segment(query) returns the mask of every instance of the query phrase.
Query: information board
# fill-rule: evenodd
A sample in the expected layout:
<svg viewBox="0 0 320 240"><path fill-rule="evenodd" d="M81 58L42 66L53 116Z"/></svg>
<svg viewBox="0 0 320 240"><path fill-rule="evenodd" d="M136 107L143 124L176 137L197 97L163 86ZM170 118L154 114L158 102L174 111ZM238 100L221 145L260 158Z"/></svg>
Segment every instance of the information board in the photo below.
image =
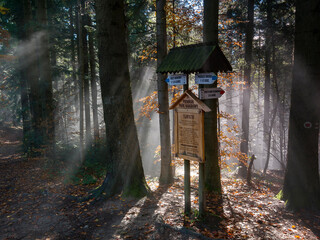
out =
<svg viewBox="0 0 320 240"><path fill-rule="evenodd" d="M195 161L204 162L204 112L200 108L196 101L188 96L181 101L175 110L175 122L176 126L175 128L176 150L176 156L185 159Z"/></svg>

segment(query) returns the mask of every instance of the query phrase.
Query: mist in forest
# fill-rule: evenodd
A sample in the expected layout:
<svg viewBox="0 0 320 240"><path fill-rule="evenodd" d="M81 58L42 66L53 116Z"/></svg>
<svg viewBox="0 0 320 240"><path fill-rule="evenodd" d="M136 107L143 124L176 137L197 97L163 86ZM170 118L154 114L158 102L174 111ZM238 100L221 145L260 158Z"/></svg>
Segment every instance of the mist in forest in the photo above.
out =
<svg viewBox="0 0 320 240"><path fill-rule="evenodd" d="M141 116L141 111L142 103L140 99L149 95L153 92L157 91L157 87L156 76L154 67L150 66L151 67L144 67L131 73L131 81L133 84L133 104L137 130L139 139L140 149L145 174L150 175L154 177L159 177L160 173L160 158L159 153L157 154L157 149L160 144L159 123L159 118L158 113L154 112L150 112L150 119L144 116Z"/></svg>

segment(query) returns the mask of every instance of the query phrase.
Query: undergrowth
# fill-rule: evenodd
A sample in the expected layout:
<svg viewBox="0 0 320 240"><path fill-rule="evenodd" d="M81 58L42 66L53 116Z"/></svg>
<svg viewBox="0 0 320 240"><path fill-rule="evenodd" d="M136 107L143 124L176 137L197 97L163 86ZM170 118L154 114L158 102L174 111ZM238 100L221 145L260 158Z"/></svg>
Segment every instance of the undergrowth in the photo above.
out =
<svg viewBox="0 0 320 240"><path fill-rule="evenodd" d="M79 149L77 146L69 145L64 145L60 146L57 150L57 156L60 161L67 167L63 174L69 176L65 179L70 183L75 184L81 184L85 185L90 184L95 184L99 180L105 176L106 172L106 156L107 156L106 152L105 143L100 141L94 144L85 151L84 156L84 160L81 162Z"/></svg>

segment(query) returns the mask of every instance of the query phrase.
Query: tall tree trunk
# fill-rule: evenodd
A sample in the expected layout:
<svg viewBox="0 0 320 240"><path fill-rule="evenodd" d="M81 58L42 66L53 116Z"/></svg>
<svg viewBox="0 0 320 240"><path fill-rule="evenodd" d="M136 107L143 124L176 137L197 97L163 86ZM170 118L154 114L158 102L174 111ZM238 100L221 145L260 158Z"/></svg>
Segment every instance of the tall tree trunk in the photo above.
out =
<svg viewBox="0 0 320 240"><path fill-rule="evenodd" d="M20 85L21 103L21 110L23 129L23 141L24 151L26 151L27 152L31 145L30 138L31 129L30 120L30 108L28 94L28 77L27 70L28 70L24 61L24 55L19 58ZM21 5L19 5L19 13L17 19L16 17L16 21L18 28L18 33L19 33L18 37L20 41L20 42L28 40L27 39L27 33L25 27L25 25L29 23L29 19L25 13L26 9L25 8L24 3Z"/></svg>
<svg viewBox="0 0 320 240"><path fill-rule="evenodd" d="M77 28L78 44L77 48L78 52L79 72L79 109L80 113L79 115L80 143L80 157L81 161L83 160L84 148L84 113L83 109L84 99L84 84L85 72L83 50L82 51L83 41L83 37L82 24L83 26L81 12L82 11L81 4L81 0L78 0L77 3L78 7L77 12L77 23L78 21Z"/></svg>
<svg viewBox="0 0 320 240"><path fill-rule="evenodd" d="M217 112L218 100L214 99L204 100L204 103L213 111L204 113L205 139L205 189L207 193L221 193L221 181L220 177L219 156L219 151L217 131ZM212 43L218 45L218 26L219 4L219 0L204 0L204 28L203 33L204 37L203 41ZM217 81L213 85L206 85L206 87L217 87ZM200 89L201 88L205 87L200 85Z"/></svg>
<svg viewBox="0 0 320 240"><path fill-rule="evenodd" d="M43 115L45 141L45 144L49 147L53 147L55 140L55 133L54 110L54 106L52 88L52 74L50 61L49 46L49 41L47 25L47 8L46 1L42 0L36 0L36 13L38 24L40 24L40 29L44 32L40 33L39 46L40 49L39 54L39 68L40 80L41 92L43 108L42 107Z"/></svg>
<svg viewBox="0 0 320 240"><path fill-rule="evenodd" d="M168 86L165 80L167 75L161 74L157 74L158 84L158 93L159 113L160 133L161 155L161 165L160 184L170 184L173 180L173 173L171 165L171 146L170 133L169 110ZM167 54L167 43L166 20L166 14L165 10L166 0L157 0L156 2L157 20L156 18L157 26L157 65L159 66Z"/></svg>
<svg viewBox="0 0 320 240"><path fill-rule="evenodd" d="M283 199L287 201L287 207L295 209L307 209L320 208L319 158L318 160L319 148L319 127L320 111L319 107L320 97L320 63L319 59L320 47L319 43L320 21L320 5L318 0L296 0L295 46L293 75L290 113L287 164L283 189Z"/></svg>
<svg viewBox="0 0 320 240"><path fill-rule="evenodd" d="M86 142L86 147L90 145L91 143L91 134L90 103L89 82L89 69L88 50L88 46L87 35L88 35L86 27L88 24L88 20L89 16L86 12L85 5L85 1L81 0L82 25L80 25L80 30L82 33L82 46L80 46L80 51L82 51L82 55L83 57L82 61L83 67L83 75L84 73L83 80L84 94L85 116L85 121L86 131L85 137L86 135L85 144Z"/></svg>
<svg viewBox="0 0 320 240"><path fill-rule="evenodd" d="M32 136L32 147L38 148L43 144L42 123L41 125L42 120L42 116L40 96L39 90L40 90L39 82L38 61L37 54L38 50L36 46L31 56L25 56L23 53L22 57L30 59L26 64L25 68L25 75L27 79L30 88L29 97L31 117L31 126L33 135ZM33 36L34 38L38 37L34 35L34 27L31 26L32 16L31 0L23 0L24 18L26 25L26 37L30 42Z"/></svg>
<svg viewBox="0 0 320 240"><path fill-rule="evenodd" d="M72 4L69 8L70 27L70 39L71 57L72 75L72 81L74 85L74 88L77 89L78 84L76 64L75 45L75 34L74 21L73 8ZM77 106L79 100L78 99L78 95L76 94L74 94L74 102L75 106ZM72 93L72 87L71 83L69 85L70 89L70 93L69 97ZM75 107L76 110L77 107Z"/></svg>
<svg viewBox="0 0 320 240"><path fill-rule="evenodd" d="M248 156L248 148L249 134L250 106L251 84L251 78L250 80L251 75L252 53L252 47L254 27L254 0L248 0L248 23L246 29L245 57L246 65L245 63L244 74L245 87L243 91L243 95L242 118L242 134L240 148L241 153ZM246 166L244 162L240 162L240 166L239 176L245 177L247 173Z"/></svg>
<svg viewBox="0 0 320 240"><path fill-rule="evenodd" d="M147 194L148 188L144 176L137 133L134 118L132 96L128 63L127 35L124 11L124 1L114 0L96 0L96 8L98 39L99 61L99 67L106 134L107 166L107 174L104 182L99 190L103 190L108 197L122 192L126 196L132 196L139 197Z"/></svg>
<svg viewBox="0 0 320 240"><path fill-rule="evenodd" d="M271 83L270 76L270 67L271 63L270 62L271 50L272 28L272 0L267 0L267 25L265 39L265 75L264 108L263 132L263 139L264 141L263 150L265 153L268 152L268 134L270 126L270 94Z"/></svg>
<svg viewBox="0 0 320 240"><path fill-rule="evenodd" d="M275 123L274 123L277 113L280 97L278 88L277 77L276 61L275 52L275 44L273 36L272 37L272 62L271 67L272 65L273 81L273 95L273 112L272 117L268 131L267 140L266 150L267 150L265 166L263 172L264 175L266 175L266 171L267 171L270 159L271 148L272 132ZM268 120L269 122L269 118L268 116Z"/></svg>
<svg viewBox="0 0 320 240"><path fill-rule="evenodd" d="M92 29L89 32L89 51L90 61L89 59L90 67L91 87L92 101L93 119L94 135L94 139L97 140L99 139L99 132L98 113L97 96L97 92L96 73L96 60L94 48L94 41ZM92 24L91 19L89 16L88 25L88 26L92 27Z"/></svg>

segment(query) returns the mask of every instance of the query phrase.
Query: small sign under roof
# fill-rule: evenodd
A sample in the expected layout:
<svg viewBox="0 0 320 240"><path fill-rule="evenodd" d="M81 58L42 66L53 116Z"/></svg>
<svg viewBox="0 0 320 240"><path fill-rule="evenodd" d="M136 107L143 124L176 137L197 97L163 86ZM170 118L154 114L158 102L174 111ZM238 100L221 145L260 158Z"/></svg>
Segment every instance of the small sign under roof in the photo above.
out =
<svg viewBox="0 0 320 240"><path fill-rule="evenodd" d="M187 84L187 75L185 74L176 74L172 75L169 75L167 79L166 78L166 82L170 85L182 85Z"/></svg>
<svg viewBox="0 0 320 240"><path fill-rule="evenodd" d="M219 88L201 88L203 89L199 89L199 97L201 100L208 99L216 99L221 97L225 92L223 89Z"/></svg>
<svg viewBox="0 0 320 240"><path fill-rule="evenodd" d="M212 72L210 73L197 73L195 76L195 83L198 84L213 84L217 79L217 75Z"/></svg>

